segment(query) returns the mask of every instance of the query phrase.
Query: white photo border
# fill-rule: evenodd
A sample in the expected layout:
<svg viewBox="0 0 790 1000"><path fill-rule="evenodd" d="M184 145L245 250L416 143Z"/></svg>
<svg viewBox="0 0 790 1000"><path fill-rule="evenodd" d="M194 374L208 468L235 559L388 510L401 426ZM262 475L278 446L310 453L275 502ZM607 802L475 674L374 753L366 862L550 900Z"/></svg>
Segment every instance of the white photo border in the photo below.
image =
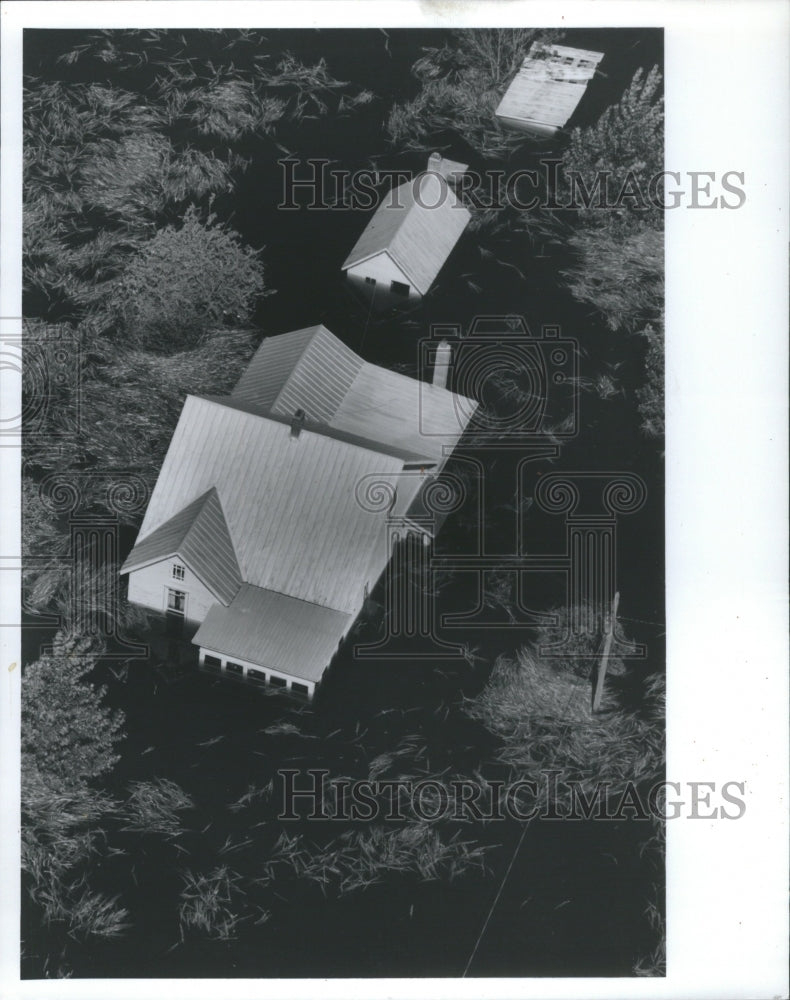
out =
<svg viewBox="0 0 790 1000"><path fill-rule="evenodd" d="M738 822L679 819L668 823L667 878L668 975L661 979L187 980L19 980L19 631L6 625L0 631L2 646L2 851L0 931L0 994L5 998L64 997L95 998L304 997L543 998L755 998L787 996L788 751L787 608L787 294L789 101L788 68L789 6L770 0L643 2L512 2L323 0L253 2L20 2L0 3L2 31L2 148L0 164L0 317L5 335L21 322L21 39L23 28L200 27L480 27L484 26L663 27L665 32L668 170L743 172L746 202L738 211L677 209L666 214L667 340L666 468L668 691L668 779L678 781L745 781L747 810ZM0 593L3 622L18 622L19 609L19 455L3 447ZM1 366L2 416L20 411L19 373Z"/></svg>

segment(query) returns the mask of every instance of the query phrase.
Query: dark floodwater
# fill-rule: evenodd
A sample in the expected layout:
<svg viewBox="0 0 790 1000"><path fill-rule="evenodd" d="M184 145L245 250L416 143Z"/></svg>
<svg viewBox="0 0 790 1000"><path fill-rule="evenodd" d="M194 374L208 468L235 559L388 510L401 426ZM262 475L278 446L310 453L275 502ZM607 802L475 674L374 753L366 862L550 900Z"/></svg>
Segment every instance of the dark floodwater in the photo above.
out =
<svg viewBox="0 0 790 1000"><path fill-rule="evenodd" d="M454 976L462 973L521 831L512 823L469 830L468 838L493 846L487 875L470 874L449 884L402 878L339 898L292 881L275 888L269 923L241 928L237 941L179 943L176 903L183 868L204 871L224 861L254 869L256 844L241 859L219 854L225 836L257 838L244 814L229 814L227 806L251 785L264 783L278 766L327 766L344 774L355 732L362 732L369 757L394 746L402 735L419 731L441 759L442 747L470 771L493 753L491 738L457 708L462 695L478 691L495 656L531 635L492 630L450 639L478 643L483 660L474 670L456 660L431 668L419 663L356 663L347 655L336 665L313 712L200 676L180 676L162 665L172 659L159 645L149 661L131 662L124 676L99 669L112 703L126 712L128 737L112 785L119 796L131 781L167 776L193 795L197 808L184 819L192 832L213 825L204 836L187 836L188 856L160 838L114 834L126 853L104 864L91 881L129 906L135 926L123 940L80 947L69 941L66 956L76 976ZM430 298L409 317L374 317L346 289L338 268L368 218L353 211L278 212L282 175L268 151L252 151L253 161L231 201L218 204L249 243L264 250L268 285L277 291L262 303L256 323L266 335L321 322L370 360L414 371L418 340L436 323L468 324L475 315L523 315L534 332L551 323L579 342L581 374L596 375L605 361L618 361L624 385L638 384L642 344L613 337L593 314L562 291L557 280L562 258L535 258L524 246L525 281L494 265L482 274L472 238L462 243ZM635 959L656 943L643 914L650 879L638 851L645 832L635 823L535 824L527 835L471 969L470 975L630 975ZM622 614L631 635L648 646L648 668L663 664L663 465L658 448L641 436L631 392L603 400L586 392L580 396L580 432L552 463L534 461L527 492L543 472L588 470L636 473L648 487L645 508L618 524L617 572ZM271 45L306 59L324 57L334 75L382 95L358 117L339 122L311 121L299 127L298 148L351 168L375 162L421 169L423 156L395 156L382 129L384 101L412 96L418 87L408 71L424 45L436 44L445 34L428 31L270 32ZM582 125L619 97L636 68L662 63L660 31L569 31L566 43L606 51L605 76L591 85L578 119ZM528 551L549 551L563 542L562 518L525 520ZM503 455L487 480L491 509L512 498L515 456ZM563 600L559 581L538 574L526 590L531 606L542 609ZM52 947L31 923L25 935L28 976L41 976L41 954ZM262 733L266 726L287 717L320 738L313 741ZM449 137L446 155L475 162L461 138ZM451 550L458 525L449 519L440 545ZM25 639L32 657L43 635L32 628ZM30 37L28 59L47 48ZM478 292L461 279L475 267ZM452 601L474 603L474 594L453 593ZM511 528L503 523L500 543L506 548ZM48 39L51 55L66 43ZM340 728L340 742L325 738Z"/></svg>

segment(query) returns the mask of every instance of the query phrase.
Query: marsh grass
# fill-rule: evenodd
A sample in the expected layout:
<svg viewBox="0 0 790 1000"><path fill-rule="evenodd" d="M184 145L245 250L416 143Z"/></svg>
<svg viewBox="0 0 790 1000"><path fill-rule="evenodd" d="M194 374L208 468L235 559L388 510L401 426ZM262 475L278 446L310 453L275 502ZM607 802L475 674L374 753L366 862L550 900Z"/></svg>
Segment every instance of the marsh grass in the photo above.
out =
<svg viewBox="0 0 790 1000"><path fill-rule="evenodd" d="M119 894L111 898L103 894L91 891L86 887L80 896L72 901L68 909L68 918L71 936L90 936L106 938L114 938L123 934L130 926L128 919L129 911L124 907L118 905Z"/></svg>
<svg viewBox="0 0 790 1000"><path fill-rule="evenodd" d="M266 727L263 731L266 735L292 735L303 736L302 730L293 723L287 720L280 720Z"/></svg>
<svg viewBox="0 0 790 1000"><path fill-rule="evenodd" d="M235 937L238 924L242 918L237 909L236 900L245 893L238 887L242 876L224 865L216 868L207 874L196 874L188 870L183 873L184 885L180 893L179 918L182 941L190 931L195 931L211 938L226 941Z"/></svg>
<svg viewBox="0 0 790 1000"><path fill-rule="evenodd" d="M322 848L311 845L300 835L281 834L265 867L265 877L269 880L277 879L279 870L286 867L297 877L320 885L325 892L331 886L341 895L369 887L395 875L417 875L421 880L452 879L472 868L484 871L486 848L461 838L459 831L445 840L435 827L426 822L409 822L399 826L375 826L361 830L349 830Z"/></svg>
<svg viewBox="0 0 790 1000"><path fill-rule="evenodd" d="M648 720L620 707L611 689L605 693L603 711L592 713L590 682L576 665L542 659L530 648L521 648L513 658L500 657L495 664L487 686L477 697L467 703L466 711L502 739L497 758L509 766L515 776L535 778L545 769L559 770L562 782L579 780L586 791L591 791L600 780L611 781L611 794L618 794L630 780L636 782L655 780L664 774L663 723L658 713ZM540 794L549 794L543 783L539 783ZM569 794L560 784L560 795Z"/></svg>
<svg viewBox="0 0 790 1000"><path fill-rule="evenodd" d="M236 800L228 805L228 809L233 812L238 812L257 804L268 801L271 797L274 790L274 780L271 778L267 784L259 787L252 784L248 785L247 791Z"/></svg>
<svg viewBox="0 0 790 1000"><path fill-rule="evenodd" d="M127 821L122 829L138 833L157 834L173 839L186 831L178 814L195 806L190 796L174 782L164 778L156 778L152 780L135 782L131 785L129 797L124 808L124 815Z"/></svg>

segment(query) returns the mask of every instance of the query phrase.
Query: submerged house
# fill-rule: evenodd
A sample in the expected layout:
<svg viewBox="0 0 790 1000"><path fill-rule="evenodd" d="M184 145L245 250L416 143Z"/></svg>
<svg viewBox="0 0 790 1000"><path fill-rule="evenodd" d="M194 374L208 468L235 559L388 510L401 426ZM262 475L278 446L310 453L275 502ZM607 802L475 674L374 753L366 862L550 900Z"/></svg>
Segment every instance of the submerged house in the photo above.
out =
<svg viewBox="0 0 790 1000"><path fill-rule="evenodd" d="M510 127L530 132L541 137L552 137L568 122L581 100L603 57L602 53L563 46L534 44L530 50L499 104L495 113L500 122Z"/></svg>
<svg viewBox="0 0 790 1000"><path fill-rule="evenodd" d="M349 281L364 297L380 308L417 301L428 292L471 219L470 213L455 192L454 186L468 168L465 164L443 158L434 152L428 160L428 169L413 179L390 190L381 203L342 266Z"/></svg>
<svg viewBox="0 0 790 1000"><path fill-rule="evenodd" d="M422 491L443 466L478 404L445 388L448 348L440 345L432 385L364 361L321 325L265 339L229 397L188 395L135 544L120 572L129 576L128 599L193 629L201 666L224 674L310 697L389 560L386 519L419 510ZM365 502L367 488L389 496L385 506ZM422 520L412 527L429 541L430 531Z"/></svg>

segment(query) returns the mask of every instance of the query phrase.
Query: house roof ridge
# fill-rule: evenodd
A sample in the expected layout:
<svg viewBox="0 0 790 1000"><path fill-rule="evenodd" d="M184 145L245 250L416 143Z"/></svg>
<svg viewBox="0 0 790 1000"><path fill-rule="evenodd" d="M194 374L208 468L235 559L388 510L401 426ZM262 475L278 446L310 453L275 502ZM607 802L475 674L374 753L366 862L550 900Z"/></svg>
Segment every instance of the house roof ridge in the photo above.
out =
<svg viewBox="0 0 790 1000"><path fill-rule="evenodd" d="M302 430L332 439L347 445L401 460L406 464L422 463L430 467L436 462L429 456L370 438L344 431L329 424L306 419L302 425ZM266 419L278 424L286 426L291 424L292 416L274 412L270 409L230 396L217 396L202 394L189 394L195 398L243 412L260 419Z"/></svg>

